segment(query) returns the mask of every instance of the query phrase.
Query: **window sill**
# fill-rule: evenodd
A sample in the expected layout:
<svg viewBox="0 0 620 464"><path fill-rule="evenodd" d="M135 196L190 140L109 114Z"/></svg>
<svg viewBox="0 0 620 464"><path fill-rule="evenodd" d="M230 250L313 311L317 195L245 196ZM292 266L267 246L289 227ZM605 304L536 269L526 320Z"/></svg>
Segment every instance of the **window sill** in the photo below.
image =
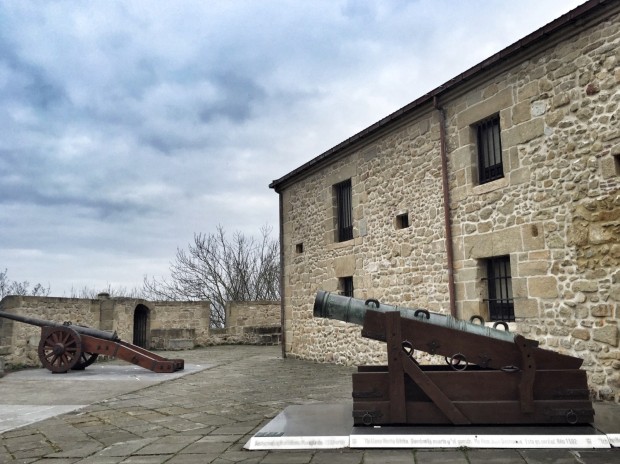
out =
<svg viewBox="0 0 620 464"><path fill-rule="evenodd" d="M476 186L472 188L472 193L477 195L484 194L503 188L508 186L508 179L505 177L500 179L480 185Z"/></svg>
<svg viewBox="0 0 620 464"><path fill-rule="evenodd" d="M356 238L349 240L341 242L335 242L328 245L328 248L331 250L352 247L355 245L360 245L364 242L362 237L356 237Z"/></svg>

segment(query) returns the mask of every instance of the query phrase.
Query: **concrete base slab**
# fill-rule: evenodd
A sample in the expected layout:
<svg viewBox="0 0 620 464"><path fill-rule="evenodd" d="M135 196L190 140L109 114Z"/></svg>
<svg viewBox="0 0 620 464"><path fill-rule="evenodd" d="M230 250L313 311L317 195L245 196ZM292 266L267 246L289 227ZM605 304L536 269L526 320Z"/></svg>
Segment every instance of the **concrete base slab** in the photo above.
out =
<svg viewBox="0 0 620 464"><path fill-rule="evenodd" d="M170 373L157 373L129 363L119 364L114 364L111 362L96 363L81 371L77 370L64 373L53 373L44 368L34 369L28 369L11 373L6 376L1 382L43 381L50 382L69 381L73 382L104 381L108 382L115 381L139 381L151 383L157 383L177 378L207 369L213 366L207 365L186 364L183 370Z"/></svg>
<svg viewBox="0 0 620 464"><path fill-rule="evenodd" d="M52 406L30 405L12 405L0 404L0 434L10 430L34 423L45 419L77 410L88 405L60 405Z"/></svg>
<svg viewBox="0 0 620 464"><path fill-rule="evenodd" d="M545 449L597 449L618 446L620 441L620 406L613 404L595 404L595 423L591 425L527 426L415 426L393 427L352 427L352 404L343 404L316 404L291 406L287 408L252 437L245 446L246 450L261 450L361 448L501 448L524 449L538 448Z"/></svg>
<svg viewBox="0 0 620 464"><path fill-rule="evenodd" d="M206 364L186 364L184 370L171 373L156 373L128 363L118 364L114 361L96 363L81 371L71 371L61 374L54 374L45 368L24 370L9 373L0 380L0 434L7 431L82 408L87 405L109 398L207 369L213 366ZM24 398L28 398L28 404L24 404Z"/></svg>
<svg viewBox="0 0 620 464"><path fill-rule="evenodd" d="M337 449L349 447L349 436L353 424L351 404L313 404L311 405L297 405L289 406L252 437L244 447L249 450L294 449Z"/></svg>

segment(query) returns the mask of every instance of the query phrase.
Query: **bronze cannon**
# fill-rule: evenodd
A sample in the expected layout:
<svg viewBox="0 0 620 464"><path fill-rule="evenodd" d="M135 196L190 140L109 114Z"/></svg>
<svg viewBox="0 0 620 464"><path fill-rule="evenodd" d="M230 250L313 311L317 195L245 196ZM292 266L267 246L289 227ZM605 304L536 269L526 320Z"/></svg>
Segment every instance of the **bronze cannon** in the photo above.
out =
<svg viewBox="0 0 620 464"><path fill-rule="evenodd" d="M42 332L38 348L38 355L42 365L54 373L62 373L72 370L83 370L94 362L100 354L124 360L158 373L171 372L184 369L184 359L169 359L162 357L143 348L121 340L115 332L110 332L73 324L69 322L61 323L33 318L11 313L0 311L0 317L40 327Z"/></svg>
<svg viewBox="0 0 620 464"><path fill-rule="evenodd" d="M319 290L314 302L314 316L344 321L362 325L362 337L387 342L388 366L358 366L358 372L353 374L353 415L355 425L446 424L465 425L500 424L577 424L593 422L594 412L589 396L586 372L580 369L582 359L539 348L538 342L510 332L506 323L501 323L505 330L485 326L481 317L473 316L482 323L458 320L453 317L420 309L402 308L381 303L374 299L364 301ZM445 357L446 364L420 365L414 357L415 350Z"/></svg>

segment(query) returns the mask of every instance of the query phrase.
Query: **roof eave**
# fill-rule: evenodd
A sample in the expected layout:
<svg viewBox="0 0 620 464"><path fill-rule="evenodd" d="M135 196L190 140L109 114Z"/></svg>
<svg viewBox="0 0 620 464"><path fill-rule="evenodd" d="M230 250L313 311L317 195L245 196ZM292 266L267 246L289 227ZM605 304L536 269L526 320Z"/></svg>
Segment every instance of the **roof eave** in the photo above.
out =
<svg viewBox="0 0 620 464"><path fill-rule="evenodd" d="M408 115L423 105L432 101L436 98L481 74L501 62L505 62L530 48L542 43L550 35L559 33L562 29L583 18L604 4L613 4L612 0L590 0L586 2L512 44L434 89L342 142L278 179L271 182L268 186L279 193L282 188L298 177L303 175L334 156L357 143L365 140L386 126Z"/></svg>

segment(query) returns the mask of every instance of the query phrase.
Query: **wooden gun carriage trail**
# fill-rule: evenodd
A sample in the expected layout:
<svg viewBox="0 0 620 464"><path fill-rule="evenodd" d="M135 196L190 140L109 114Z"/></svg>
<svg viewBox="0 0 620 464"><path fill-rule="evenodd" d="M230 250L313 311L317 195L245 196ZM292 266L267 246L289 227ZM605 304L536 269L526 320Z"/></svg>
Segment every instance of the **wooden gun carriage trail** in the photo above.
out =
<svg viewBox="0 0 620 464"><path fill-rule="evenodd" d="M458 425L506 424L575 424L592 423L595 411L590 400L586 372L580 369L582 359L539 348L537 341L509 332L504 322L505 331L421 309L416 310L383 304L373 299L364 301L319 290L314 303L314 316L354 323L362 326L362 337L387 342L388 366L358 366L358 372L353 374L353 416L355 425L451 424ZM446 357L446 365L420 365L414 358L415 349ZM474 318L484 322L480 316Z"/></svg>
<svg viewBox="0 0 620 464"><path fill-rule="evenodd" d="M169 373L184 369L184 359L168 359L160 356L143 348L121 340L115 332L110 332L73 324L69 322L60 323L28 317L6 312L0 310L0 318L7 319L41 327L41 336L38 348L38 355L42 364L53 373L64 373L70 370L83 370L94 362L100 354L126 361L157 373Z"/></svg>

